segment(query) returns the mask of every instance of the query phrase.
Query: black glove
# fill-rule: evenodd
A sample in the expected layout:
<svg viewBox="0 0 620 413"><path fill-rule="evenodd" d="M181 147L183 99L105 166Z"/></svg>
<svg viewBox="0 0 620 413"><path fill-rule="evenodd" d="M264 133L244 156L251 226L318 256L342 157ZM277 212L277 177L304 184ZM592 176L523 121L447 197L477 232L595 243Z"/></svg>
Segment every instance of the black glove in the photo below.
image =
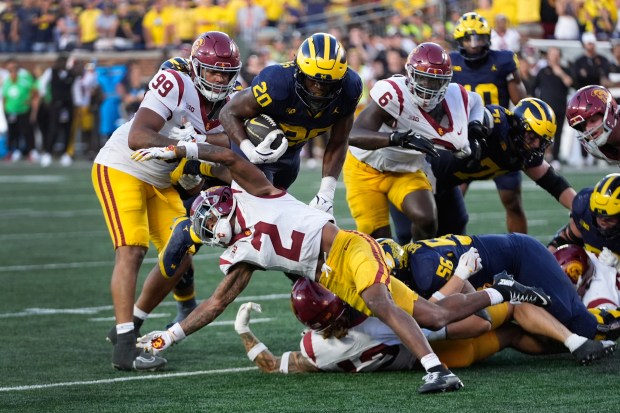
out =
<svg viewBox="0 0 620 413"><path fill-rule="evenodd" d="M486 139L488 136L488 131L487 127L483 125L480 121L473 121L468 124L468 139L470 147L472 153L470 157L476 161L480 160L481 156L482 146L486 144Z"/></svg>
<svg viewBox="0 0 620 413"><path fill-rule="evenodd" d="M427 138L417 133L415 133L411 130L403 132L394 131L389 135L389 146L399 146L406 149L416 150L434 157L438 157L439 154L435 148L433 142Z"/></svg>

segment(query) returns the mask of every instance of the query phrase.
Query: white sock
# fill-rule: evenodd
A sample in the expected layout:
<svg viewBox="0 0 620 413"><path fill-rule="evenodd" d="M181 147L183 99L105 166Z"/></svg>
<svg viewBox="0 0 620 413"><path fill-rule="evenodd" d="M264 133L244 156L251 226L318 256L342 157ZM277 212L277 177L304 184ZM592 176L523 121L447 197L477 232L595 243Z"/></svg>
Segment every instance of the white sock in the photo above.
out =
<svg viewBox="0 0 620 413"><path fill-rule="evenodd" d="M571 353L574 351L584 343L587 341L587 338L578 335L573 333L564 341L564 345L568 348Z"/></svg>
<svg viewBox="0 0 620 413"><path fill-rule="evenodd" d="M134 306L133 315L138 318L145 321L149 314L145 312L140 309L135 305Z"/></svg>
<svg viewBox="0 0 620 413"><path fill-rule="evenodd" d="M495 305L504 302L504 299L500 292L493 288L487 288L482 291L484 291L489 295L491 302L490 306L491 305Z"/></svg>
<svg viewBox="0 0 620 413"><path fill-rule="evenodd" d="M116 327L117 335L125 334L134 330L134 323L132 322L129 322L125 323L117 324Z"/></svg>
<svg viewBox="0 0 620 413"><path fill-rule="evenodd" d="M425 370L427 371L430 369L442 364L435 353L430 353L420 359L420 361Z"/></svg>

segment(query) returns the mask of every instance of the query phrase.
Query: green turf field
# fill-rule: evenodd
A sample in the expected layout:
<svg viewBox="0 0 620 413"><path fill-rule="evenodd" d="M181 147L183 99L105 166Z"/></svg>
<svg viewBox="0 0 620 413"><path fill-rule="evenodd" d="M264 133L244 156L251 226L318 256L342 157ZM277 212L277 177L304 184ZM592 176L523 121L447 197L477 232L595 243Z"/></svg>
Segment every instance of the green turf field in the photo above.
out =
<svg viewBox="0 0 620 413"><path fill-rule="evenodd" d="M472 368L455 370L466 385L461 392L421 396L416 394L423 372L359 374L266 375L253 368L231 324L240 303L250 299L263 305L263 313L254 317L253 331L277 354L298 348L301 326L291 313L288 298L290 283L281 273L257 273L241 298L214 323L164 353L170 363L164 372L145 374L115 372L110 363L112 347L103 338L114 322L109 287L114 256L100 208L91 186L90 164L78 162L69 168L42 168L26 164L0 164L0 407L1 412L402 412L620 412L620 399L616 385L620 370L620 354L588 367L580 367L567 355L532 357L507 350ZM546 243L569 214L546 193L524 177L524 196L531 234ZM493 186L486 183L475 183L466 197L470 214L470 233L505 232L504 214ZM203 248L196 258L198 298L206 298L221 277L214 249ZM309 201L318 188L320 171L304 171L291 191L302 200ZM142 327L143 332L162 328L175 314L174 303L168 298ZM612 169L598 170L564 171L575 188L590 186ZM344 200L342 185L337 192L336 216L342 228L354 227ZM139 284L155 261L155 253L150 250Z"/></svg>

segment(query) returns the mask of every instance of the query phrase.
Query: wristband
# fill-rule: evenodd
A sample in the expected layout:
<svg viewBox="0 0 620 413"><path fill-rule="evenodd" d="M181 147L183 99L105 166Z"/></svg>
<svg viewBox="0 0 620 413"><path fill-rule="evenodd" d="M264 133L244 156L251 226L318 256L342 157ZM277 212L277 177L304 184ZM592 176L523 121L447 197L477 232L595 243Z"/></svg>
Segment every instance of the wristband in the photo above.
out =
<svg viewBox="0 0 620 413"><path fill-rule="evenodd" d="M470 275L468 269L467 269L463 271L458 271L458 267L456 272L455 270L455 272L454 275L464 281L466 281L469 277Z"/></svg>
<svg viewBox="0 0 620 413"><path fill-rule="evenodd" d="M437 291L432 294L432 298L434 298L438 300L439 301L445 298L445 295L442 293L438 291Z"/></svg>
<svg viewBox="0 0 620 413"><path fill-rule="evenodd" d="M336 188L337 182L336 178L335 178L331 176L327 176L322 178L319 190L319 193L326 193L330 194L332 198Z"/></svg>
<svg viewBox="0 0 620 413"><path fill-rule="evenodd" d="M202 162L201 161L199 170L201 175L212 177L213 177L212 170L213 164L208 162Z"/></svg>
<svg viewBox="0 0 620 413"><path fill-rule="evenodd" d="M289 360L291 352L289 351L282 354L279 371L284 374L288 374L289 362Z"/></svg>
<svg viewBox="0 0 620 413"><path fill-rule="evenodd" d="M179 342L185 338L186 336L185 332L184 332L179 323L175 323L174 325L169 328L169 331L173 336L176 342Z"/></svg>
<svg viewBox="0 0 620 413"><path fill-rule="evenodd" d="M260 353L267 349L267 347L264 343L260 342L250 349L247 353L248 358L253 362L257 357Z"/></svg>
<svg viewBox="0 0 620 413"><path fill-rule="evenodd" d="M178 142L177 146L184 146L186 149L186 158L192 160L198 160L198 147L196 143L192 142L181 141L179 142Z"/></svg>

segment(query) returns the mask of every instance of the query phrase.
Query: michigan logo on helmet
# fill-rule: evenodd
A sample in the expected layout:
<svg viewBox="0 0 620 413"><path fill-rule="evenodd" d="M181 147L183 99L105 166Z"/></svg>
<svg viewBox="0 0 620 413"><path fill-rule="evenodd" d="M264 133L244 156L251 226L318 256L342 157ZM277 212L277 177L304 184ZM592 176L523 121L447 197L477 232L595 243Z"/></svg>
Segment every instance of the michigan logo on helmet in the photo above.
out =
<svg viewBox="0 0 620 413"><path fill-rule="evenodd" d="M291 294L291 305L294 313L298 320L310 328L317 331L321 331L327 328L331 325L343 315L347 306L340 298L320 284L303 277L294 282Z"/></svg>
<svg viewBox="0 0 620 413"><path fill-rule="evenodd" d="M189 60L181 57L172 57L161 64L159 70L174 70L190 75L191 73L191 69Z"/></svg>
<svg viewBox="0 0 620 413"><path fill-rule="evenodd" d="M590 210L594 216L593 219L593 224L599 233L606 239L611 239L620 235L620 173L616 173L607 175L597 183L590 197ZM619 218L618 222L603 226L598 222L597 218Z"/></svg>
<svg viewBox="0 0 620 413"><path fill-rule="evenodd" d="M453 35L458 44L459 53L468 61L474 61L483 59L488 55L491 43L490 39L491 35L491 29L486 19L480 15L474 12L470 12L462 15L456 24Z"/></svg>
<svg viewBox="0 0 620 413"><path fill-rule="evenodd" d="M516 122L517 139L519 144L519 150L526 160L532 157L538 157L543 156L546 148L553 142L557 128L556 116L552 108L542 100L534 98L526 98L519 101L512 112Z"/></svg>
<svg viewBox="0 0 620 413"><path fill-rule="evenodd" d="M306 106L314 113L319 113L328 107L338 95L342 88L342 82L348 71L346 53L344 47L337 41L335 37L326 33L316 33L305 40L298 48L295 59L295 86L297 95Z"/></svg>
<svg viewBox="0 0 620 413"><path fill-rule="evenodd" d="M206 99L212 102L217 102L225 99L228 95L234 91L241 64L239 49L235 42L225 33L216 31L204 32L192 45L190 58L191 74L195 87ZM221 73L220 79L213 81L207 79L213 79L212 72Z"/></svg>
<svg viewBox="0 0 620 413"><path fill-rule="evenodd" d="M386 238L378 238L377 241L381 247L386 257L386 261L391 268L395 271L401 270L407 268L408 264L408 255L404 248L392 239Z"/></svg>

